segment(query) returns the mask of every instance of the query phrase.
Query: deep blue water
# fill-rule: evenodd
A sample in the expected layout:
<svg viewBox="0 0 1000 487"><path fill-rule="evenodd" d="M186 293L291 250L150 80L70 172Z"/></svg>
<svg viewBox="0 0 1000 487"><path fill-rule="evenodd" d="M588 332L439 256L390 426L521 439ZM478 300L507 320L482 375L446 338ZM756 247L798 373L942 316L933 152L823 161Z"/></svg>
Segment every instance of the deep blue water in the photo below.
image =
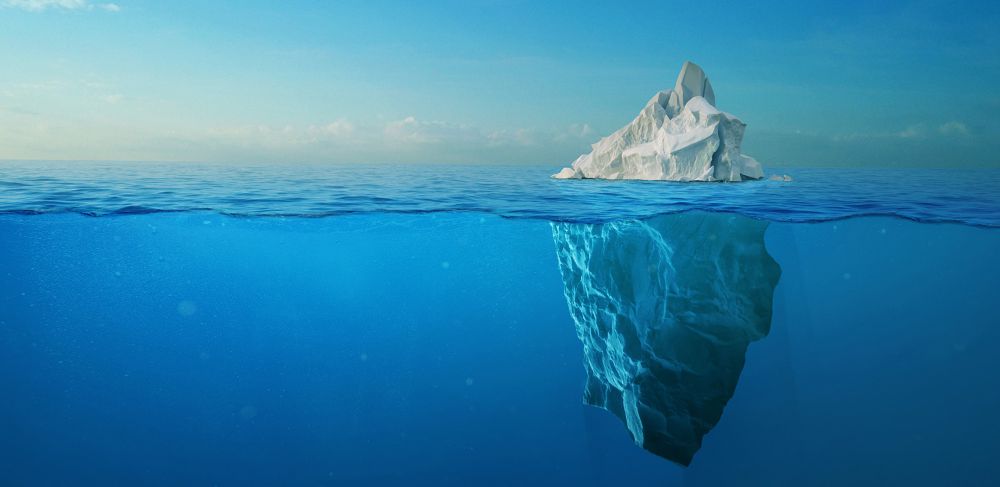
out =
<svg viewBox="0 0 1000 487"><path fill-rule="evenodd" d="M528 168L522 180L510 180L514 168L424 166L396 169L187 166L88 166L36 168L0 163L0 475L3 485L858 485L995 485L1000 477L1000 373L1000 252L999 172L851 170L839 181L832 170L789 170L793 183L686 184L544 180L552 168ZM763 243L782 271L774 293L770 334L750 344L735 393L688 468L636 447L621 421L606 411L582 404L584 354L567 306L551 221L610 223L684 210L725 211L768 221Z"/></svg>

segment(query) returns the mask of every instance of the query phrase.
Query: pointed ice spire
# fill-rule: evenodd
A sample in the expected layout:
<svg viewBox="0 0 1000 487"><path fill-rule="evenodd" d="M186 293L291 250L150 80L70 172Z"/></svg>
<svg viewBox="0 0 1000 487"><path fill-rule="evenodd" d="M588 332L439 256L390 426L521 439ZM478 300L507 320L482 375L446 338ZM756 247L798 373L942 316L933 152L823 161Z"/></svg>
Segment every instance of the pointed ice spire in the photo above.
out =
<svg viewBox="0 0 1000 487"><path fill-rule="evenodd" d="M667 114L672 117L682 109L691 98L698 96L704 97L711 105L715 106L715 97L714 92L708 79L701 67L694 63L686 61L683 66L677 79L668 104Z"/></svg>
<svg viewBox="0 0 1000 487"><path fill-rule="evenodd" d="M715 105L715 101L714 92L706 75L700 66L689 61L686 61L683 66L677 79L675 85L675 90L681 98L682 103L685 104L692 98L696 96L703 96L710 104Z"/></svg>

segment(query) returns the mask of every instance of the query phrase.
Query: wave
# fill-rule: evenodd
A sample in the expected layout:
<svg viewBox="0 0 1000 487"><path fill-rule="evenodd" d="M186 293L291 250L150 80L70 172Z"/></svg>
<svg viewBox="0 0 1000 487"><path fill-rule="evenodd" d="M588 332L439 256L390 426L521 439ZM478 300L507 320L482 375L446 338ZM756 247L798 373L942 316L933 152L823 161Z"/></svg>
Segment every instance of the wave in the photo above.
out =
<svg viewBox="0 0 1000 487"><path fill-rule="evenodd" d="M550 180L551 166L343 165L307 165L285 164L239 166L216 164L162 163L0 162L0 214L27 215L71 213L94 217L134 215L168 212L212 212L235 217L295 217L316 218L371 213L403 213L480 212L507 218L576 223L598 223L696 211L737 214L760 220L794 223L810 223L871 216L897 217L924 223L953 223L992 228L1000 227L1000 170L888 169L783 169L793 180L695 184L639 181Z"/></svg>

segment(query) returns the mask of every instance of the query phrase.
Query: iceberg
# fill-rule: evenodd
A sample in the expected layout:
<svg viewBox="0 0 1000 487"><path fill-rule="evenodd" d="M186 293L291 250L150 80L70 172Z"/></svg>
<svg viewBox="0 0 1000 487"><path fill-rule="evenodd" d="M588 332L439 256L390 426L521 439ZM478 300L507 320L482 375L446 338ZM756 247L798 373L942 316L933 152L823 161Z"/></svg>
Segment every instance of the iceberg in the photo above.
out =
<svg viewBox="0 0 1000 487"><path fill-rule="evenodd" d="M703 438L720 420L725 406L735 391L749 344L766 336L770 329L773 293L782 270L765 248L764 233L769 223L741 216L713 213L686 213L658 216L647 221L631 220L599 224L551 223L567 303L583 348L587 377L583 402L610 411L624 422L636 443L652 453L686 466L700 448Z"/></svg>
<svg viewBox="0 0 1000 487"><path fill-rule="evenodd" d="M592 151L579 157L569 167L552 176L559 179L584 178L688 181L737 181L761 179L764 175L761 166L755 159L741 153L741 144L746 125L733 115L718 110L715 106L715 93L708 78L699 66L689 61L683 66L673 88L655 94L635 119L630 123L592 145Z"/></svg>

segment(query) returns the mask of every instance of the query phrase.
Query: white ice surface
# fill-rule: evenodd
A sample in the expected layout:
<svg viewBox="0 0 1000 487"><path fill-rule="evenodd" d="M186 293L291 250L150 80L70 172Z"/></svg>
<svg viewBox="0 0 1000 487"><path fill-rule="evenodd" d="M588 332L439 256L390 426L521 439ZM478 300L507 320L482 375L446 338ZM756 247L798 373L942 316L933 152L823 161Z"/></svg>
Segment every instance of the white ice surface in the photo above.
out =
<svg viewBox="0 0 1000 487"><path fill-rule="evenodd" d="M756 160L741 153L740 146L746 125L733 115L720 111L714 106L715 96L709 80L700 67L687 61L683 66L673 89L662 91L652 97L641 112L632 122L594 144L590 153L582 155L569 167L552 176L559 179L582 178L693 181L738 181L763 178L762 168Z"/></svg>

